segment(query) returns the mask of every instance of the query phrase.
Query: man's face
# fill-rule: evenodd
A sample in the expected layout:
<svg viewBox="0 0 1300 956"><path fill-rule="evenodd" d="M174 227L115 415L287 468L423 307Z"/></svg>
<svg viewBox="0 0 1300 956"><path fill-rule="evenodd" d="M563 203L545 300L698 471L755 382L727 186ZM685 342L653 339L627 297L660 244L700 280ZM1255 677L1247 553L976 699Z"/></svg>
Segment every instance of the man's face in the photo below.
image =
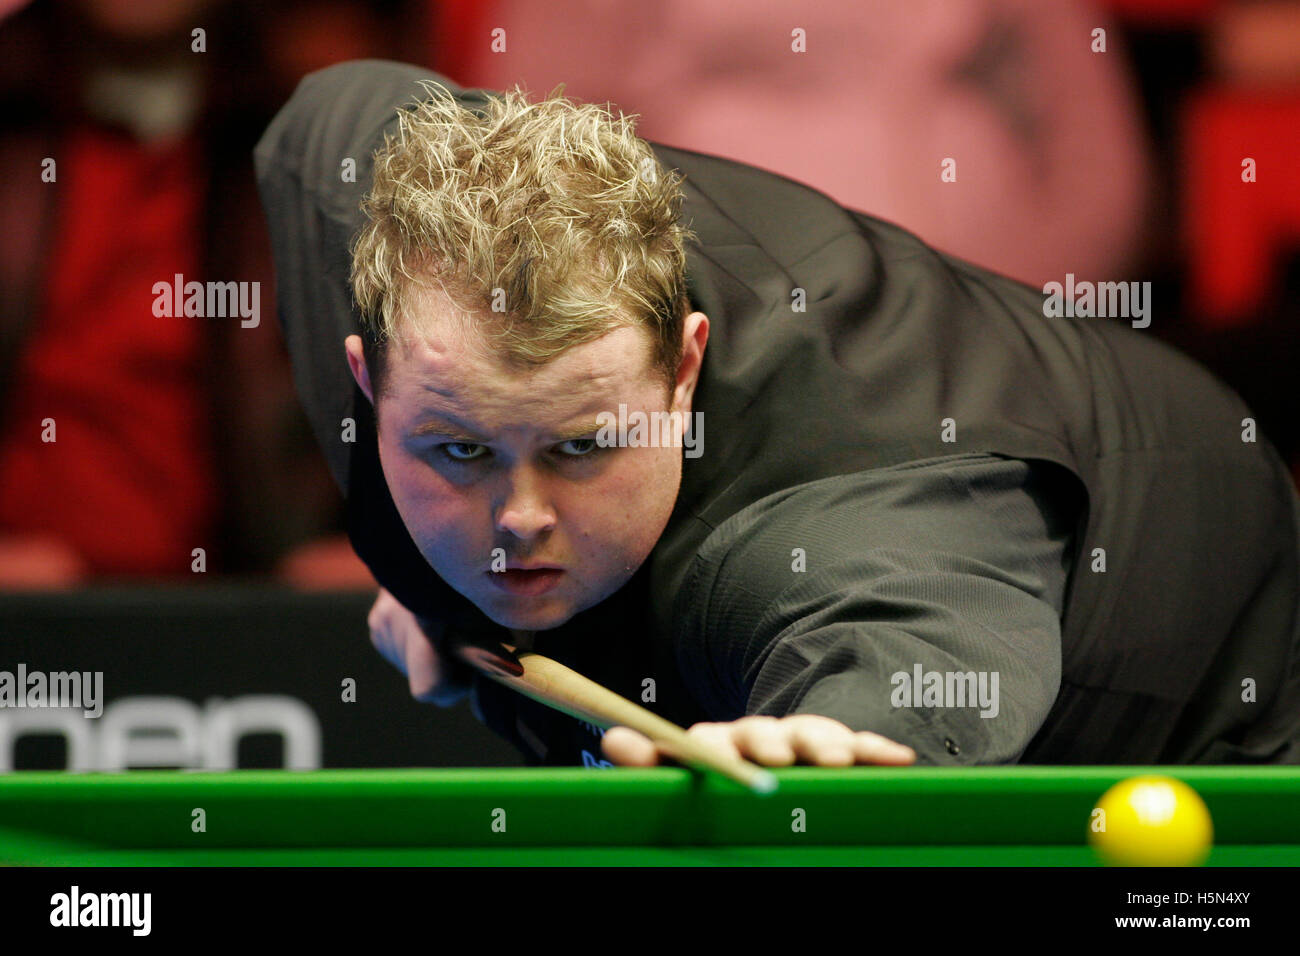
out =
<svg viewBox="0 0 1300 956"><path fill-rule="evenodd" d="M417 307L434 309L430 331L412 341L388 345L385 387L377 408L380 459L393 500L416 545L435 572L497 623L508 628L537 631L555 627L617 591L646 559L667 523L680 485L682 450L676 447L597 447L594 437L602 411L688 412L699 358L693 350L682 360L686 375L670 397L662 375L650 365L650 335L639 328L623 328L569 350L542 368L522 371L501 363L473 331L435 311L446 303L432 294L419 298ZM349 362L363 389L370 394L358 338L348 341ZM493 569L502 553L507 572Z"/></svg>

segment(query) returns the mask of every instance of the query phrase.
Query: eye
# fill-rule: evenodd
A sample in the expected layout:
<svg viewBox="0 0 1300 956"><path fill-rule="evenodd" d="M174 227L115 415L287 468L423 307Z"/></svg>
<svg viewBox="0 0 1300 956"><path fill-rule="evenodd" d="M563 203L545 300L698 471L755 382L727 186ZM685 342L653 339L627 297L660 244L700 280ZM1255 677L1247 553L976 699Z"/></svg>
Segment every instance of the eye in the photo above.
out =
<svg viewBox="0 0 1300 956"><path fill-rule="evenodd" d="M595 438L578 438L565 441L558 446L564 454L573 457L584 457L599 449Z"/></svg>
<svg viewBox="0 0 1300 956"><path fill-rule="evenodd" d="M459 462L468 462L481 457L488 452L484 445L465 442L452 442L440 445L439 450L451 460Z"/></svg>

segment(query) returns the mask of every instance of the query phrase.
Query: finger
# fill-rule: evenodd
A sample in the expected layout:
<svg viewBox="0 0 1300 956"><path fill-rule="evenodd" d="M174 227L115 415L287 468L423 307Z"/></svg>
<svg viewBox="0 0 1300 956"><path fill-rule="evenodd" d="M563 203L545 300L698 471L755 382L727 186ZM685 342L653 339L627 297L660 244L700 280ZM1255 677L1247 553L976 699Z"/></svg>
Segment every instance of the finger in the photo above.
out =
<svg viewBox="0 0 1300 956"><path fill-rule="evenodd" d="M758 763L771 766L786 766L794 763L797 755L790 742L788 730L780 719L770 716L750 716L735 721L732 725L731 738L744 756Z"/></svg>
<svg viewBox="0 0 1300 956"><path fill-rule="evenodd" d="M406 641L405 656L405 671L407 675L411 696L418 700L433 701L441 677L441 669L438 655L429 641L412 636Z"/></svg>
<svg viewBox="0 0 1300 956"><path fill-rule="evenodd" d="M608 759L617 764L628 766L650 767L659 763L659 754L658 749L651 740L640 733L627 727L616 726L608 729L602 738L602 749Z"/></svg>
<svg viewBox="0 0 1300 956"><path fill-rule="evenodd" d="M734 728L734 723L730 722L723 723L703 722L694 725L687 730L688 734L698 742L712 750L720 756L733 759L741 759L741 753L733 738Z"/></svg>
<svg viewBox="0 0 1300 956"><path fill-rule="evenodd" d="M380 588L372 605L368 613L367 619L367 623L373 634L378 634L382 627L383 610L387 593L383 588Z"/></svg>
<svg viewBox="0 0 1300 956"><path fill-rule="evenodd" d="M854 750L856 762L883 765L910 765L916 761L916 752L909 747L872 732L862 731L854 734Z"/></svg>
<svg viewBox="0 0 1300 956"><path fill-rule="evenodd" d="M854 732L838 721L814 715L798 715L786 719L786 728L791 743L801 761L820 766L849 766L855 763Z"/></svg>
<svg viewBox="0 0 1300 956"><path fill-rule="evenodd" d="M387 635L372 631L371 640L372 644L380 654L389 664L402 673L406 674L406 664L403 650L394 646Z"/></svg>
<svg viewBox="0 0 1300 956"><path fill-rule="evenodd" d="M371 627L370 638L372 645L389 664L402 673L406 674L405 649L395 641L390 631L385 627L375 627L372 623Z"/></svg>
<svg viewBox="0 0 1300 956"><path fill-rule="evenodd" d="M381 588L377 597L368 614L367 621L372 646L394 667L405 674L406 670L404 651L396 642L390 626L391 615L391 599L386 591Z"/></svg>

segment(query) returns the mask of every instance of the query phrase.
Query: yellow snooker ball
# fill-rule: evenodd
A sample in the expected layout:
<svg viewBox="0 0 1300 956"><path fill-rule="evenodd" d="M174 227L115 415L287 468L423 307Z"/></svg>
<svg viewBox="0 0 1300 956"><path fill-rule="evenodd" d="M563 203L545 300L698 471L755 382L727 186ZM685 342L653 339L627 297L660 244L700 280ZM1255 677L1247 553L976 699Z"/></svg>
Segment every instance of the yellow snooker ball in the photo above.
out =
<svg viewBox="0 0 1300 956"><path fill-rule="evenodd" d="M1123 780L1106 791L1092 813L1089 828L1089 842L1104 862L1111 866L1198 866L1205 862L1212 844L1213 828L1210 814L1203 800L1190 786L1174 778L1157 775L1144 775Z"/></svg>

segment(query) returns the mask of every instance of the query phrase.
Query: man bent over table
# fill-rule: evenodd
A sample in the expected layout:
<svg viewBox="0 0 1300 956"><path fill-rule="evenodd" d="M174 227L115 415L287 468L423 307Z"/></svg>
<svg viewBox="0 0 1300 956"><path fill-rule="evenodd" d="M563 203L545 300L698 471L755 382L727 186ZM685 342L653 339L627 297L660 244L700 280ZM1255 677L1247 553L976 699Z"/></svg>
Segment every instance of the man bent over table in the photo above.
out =
<svg viewBox="0 0 1300 956"><path fill-rule="evenodd" d="M744 165L639 141L630 122L593 106L469 91L415 66L358 60L308 76L265 133L254 155L276 256L279 309L302 399L348 504L351 542L383 588L369 620L375 645L408 676L415 696L447 705L469 694L477 716L537 764L656 763L656 745L625 727L602 731L498 686L449 656L448 637L510 641L551 657L709 740L763 764L1300 763L1300 655L1297 624L1298 501L1285 468L1236 395L1184 356L1114 319L1047 317L1040 292L934 251L898 226L840 207L812 189ZM680 442L655 441L632 425L669 412L690 427Z"/></svg>

